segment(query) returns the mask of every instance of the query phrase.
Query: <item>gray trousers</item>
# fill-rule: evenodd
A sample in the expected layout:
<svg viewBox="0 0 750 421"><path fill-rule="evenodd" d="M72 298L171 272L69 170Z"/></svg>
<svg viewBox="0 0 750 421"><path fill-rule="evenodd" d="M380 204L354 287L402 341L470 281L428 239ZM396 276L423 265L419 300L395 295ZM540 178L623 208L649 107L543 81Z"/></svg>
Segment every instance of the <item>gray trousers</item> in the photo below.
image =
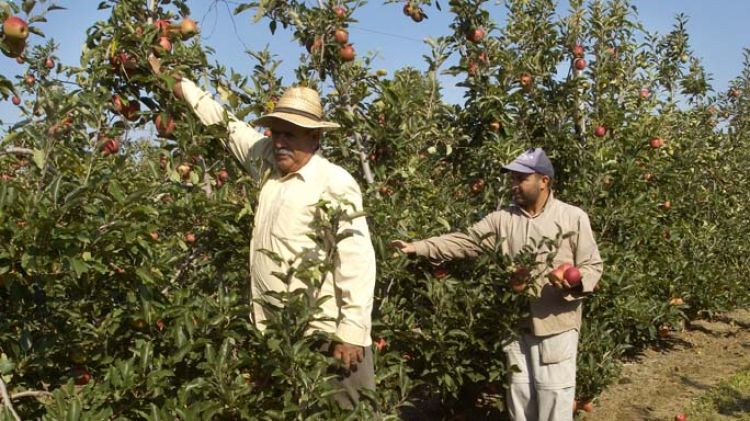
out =
<svg viewBox="0 0 750 421"><path fill-rule="evenodd" d="M504 349L510 366L516 366L518 371L512 373L507 396L507 405L512 421L573 421L573 404L575 396L576 362L578 335L577 329L554 335L541 337L528 334L522 335L520 339L511 343Z"/></svg>
<svg viewBox="0 0 750 421"><path fill-rule="evenodd" d="M336 378L332 382L333 386L338 389L343 389L342 391L333 395L333 399L343 408L348 409L353 409L359 401L359 390L366 389L375 390L375 380L372 346L365 346L363 361L357 364L356 370L345 372L337 367L331 367L329 373L336 374ZM321 351L331 356L334 344L327 342L321 347Z"/></svg>

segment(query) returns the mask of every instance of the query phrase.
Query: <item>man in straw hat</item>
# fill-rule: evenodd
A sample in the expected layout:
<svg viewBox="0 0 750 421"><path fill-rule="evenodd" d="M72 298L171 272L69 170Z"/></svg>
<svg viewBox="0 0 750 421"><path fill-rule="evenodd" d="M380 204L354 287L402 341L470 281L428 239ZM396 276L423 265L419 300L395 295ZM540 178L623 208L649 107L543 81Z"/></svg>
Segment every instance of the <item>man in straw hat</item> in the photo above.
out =
<svg viewBox="0 0 750 421"><path fill-rule="evenodd" d="M581 325L582 299L594 290L602 274L602 261L592 232L587 214L581 209L556 199L550 189L555 170L542 148L530 148L502 168L510 174L513 203L504 209L491 213L472 227L469 234L453 233L414 242L395 240L391 245L405 253L424 257L437 262L456 259L477 257L483 250L494 250L497 242L501 253L514 257L530 246L535 249L549 239L557 243L553 251L546 247L537 250L536 265L525 270L516 271L512 281L532 282L537 288L525 290L534 295L530 299L530 317L519 325L520 336L504 347L509 366L519 369L511 374L507 395L507 407L514 421L544 420L549 421L572 420L572 409L575 396L576 362L578 335ZM552 269L563 264L571 264L577 267L580 277L556 275ZM552 268L548 264L548 256L553 260Z"/></svg>
<svg viewBox="0 0 750 421"><path fill-rule="evenodd" d="M301 263L309 252L318 255L325 252L307 235L312 232L316 204L323 198L352 212L362 212L362 197L358 184L346 170L332 163L317 153L323 131L338 128L338 124L323 120L323 112L318 91L305 87L290 87L285 91L272 112L257 119L253 124L269 128L272 134L266 138L251 126L230 114L227 121L228 139L225 143L250 175L263 182L255 215L251 244L251 289L253 297L263 299L266 292L295 290L308 287L296 277L288 284L276 277L273 273L286 273L288 262ZM336 244L335 270L324 279L319 296L332 296L322 304L322 316L327 320L316 322L313 328L331 335L333 342L326 346L333 357L340 360L345 369L339 384L345 392L335 395L336 400L344 407L351 407L359 401L358 389L375 389L370 332L376 269L375 256L365 216L358 216L348 221L341 220L340 233L345 231L350 235ZM179 78L172 92L189 104L204 125L224 124L227 113L210 95L185 78ZM268 316L263 306L253 302L253 320L260 330ZM267 250L281 257L282 263L276 261L262 250Z"/></svg>

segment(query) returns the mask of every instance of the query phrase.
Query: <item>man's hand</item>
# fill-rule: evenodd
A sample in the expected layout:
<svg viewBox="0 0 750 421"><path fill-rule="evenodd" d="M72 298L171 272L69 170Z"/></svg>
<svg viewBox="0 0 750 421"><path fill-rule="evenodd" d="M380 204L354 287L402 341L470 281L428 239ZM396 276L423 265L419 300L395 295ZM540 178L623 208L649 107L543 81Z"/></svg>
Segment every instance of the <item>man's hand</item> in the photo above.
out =
<svg viewBox="0 0 750 421"><path fill-rule="evenodd" d="M333 348L332 355L333 357L342 361L343 368L352 371L357 371L357 363L362 363L364 356L364 348L361 346L344 343L336 343Z"/></svg>
<svg viewBox="0 0 750 421"><path fill-rule="evenodd" d="M552 283L555 287L557 287L561 289L572 291L582 291L582 287L583 287L582 283L579 283L574 286L571 286L567 280L564 279L560 281Z"/></svg>
<svg viewBox="0 0 750 421"><path fill-rule="evenodd" d="M406 254L415 254L416 250L415 246L411 243L400 240L394 240L390 242L390 246Z"/></svg>

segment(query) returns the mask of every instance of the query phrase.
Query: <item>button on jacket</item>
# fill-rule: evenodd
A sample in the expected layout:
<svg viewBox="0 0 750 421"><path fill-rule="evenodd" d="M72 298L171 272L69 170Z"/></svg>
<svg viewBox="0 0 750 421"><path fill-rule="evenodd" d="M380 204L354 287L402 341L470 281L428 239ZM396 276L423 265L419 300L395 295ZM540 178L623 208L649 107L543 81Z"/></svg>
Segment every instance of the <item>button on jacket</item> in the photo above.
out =
<svg viewBox="0 0 750 421"><path fill-rule="evenodd" d="M515 204L490 214L469 229L469 234L454 233L414 242L416 254L437 262L456 259L477 257L485 249L493 249L497 240L501 241L500 250L504 254L515 258L527 244L537 250L536 267L532 269L532 275L539 291L530 301L533 331L536 336L552 335L574 329L580 330L582 310L582 297L593 291L602 274L603 264L592 232L587 214L581 209L558 200L551 193L542 211L534 217ZM572 263L580 269L582 276L582 292L573 292L558 288L549 283L546 276L552 269L565 262ZM547 266L546 260L549 253L555 250L545 246L538 248L533 245L541 245L545 239L554 240L557 246L552 268ZM570 237L557 239L559 234L573 233Z"/></svg>
<svg viewBox="0 0 750 421"><path fill-rule="evenodd" d="M316 203L323 199L343 208L350 214L363 211L362 198L358 184L348 172L319 155L314 155L299 171L283 175L275 168L272 140L263 136L251 126L228 113L207 93L185 78L180 82L184 97L204 125L226 123L228 131L226 145L238 159L250 175L262 181L251 240L251 290L254 298L263 298L267 291L291 291L301 288L308 289L307 285L295 277L288 285L272 273L286 273L290 266L298 267L301 262L324 258L326 252L308 235L313 232L312 223L315 216ZM312 327L333 334L339 341L362 346L370 346L371 317L376 270L375 256L365 216L359 216L348 222L341 220L340 231L351 235L337 243L334 272L325 278L317 298L330 296L322 305L322 316L333 320L316 322ZM268 316L261 305L253 302L253 314L256 325L261 329ZM264 250L281 257L283 263L277 263Z"/></svg>

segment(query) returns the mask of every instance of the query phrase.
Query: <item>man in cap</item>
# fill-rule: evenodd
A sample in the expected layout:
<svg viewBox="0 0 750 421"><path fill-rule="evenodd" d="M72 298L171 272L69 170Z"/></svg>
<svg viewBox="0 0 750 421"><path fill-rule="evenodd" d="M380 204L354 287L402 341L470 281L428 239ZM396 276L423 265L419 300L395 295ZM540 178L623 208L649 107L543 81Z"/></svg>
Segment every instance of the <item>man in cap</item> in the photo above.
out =
<svg viewBox="0 0 750 421"><path fill-rule="evenodd" d="M320 256L326 253L310 236L318 202L326 200L347 210L347 214L361 213L363 209L360 188L352 176L345 170L318 154L322 132L339 127L336 123L325 121L318 91L304 87L290 87L285 91L272 112L257 119L255 125L270 128L271 136L266 138L250 125L229 114L207 93L185 78L179 78L172 92L189 104L204 125L227 123L228 138L225 144L249 174L262 182L251 240L251 289L253 297L263 299L267 292L289 291L309 287L295 277L288 284L277 278L273 273L286 273L290 262L296 266L310 256ZM334 396L343 407L351 407L359 401L358 389L375 389L370 332L376 269L375 256L366 219L361 215L340 223L340 232L346 232L348 236L337 243L334 272L324 278L318 297L331 296L322 305L322 316L328 320L315 322L312 329L329 333L334 340L328 348L333 357L341 360L345 370L339 385L346 391ZM261 331L268 316L263 305L253 302L253 321ZM282 258L281 264L263 251L269 251Z"/></svg>
<svg viewBox="0 0 750 421"><path fill-rule="evenodd" d="M517 421L538 420L555 421L572 419L572 409L575 396L576 364L578 333L581 326L582 298L593 291L602 274L602 261L594 239L587 214L583 210L556 199L551 189L554 172L552 165L542 148L532 148L525 151L502 169L511 175L513 203L504 209L491 213L469 229L469 234L453 233L414 242L395 240L392 245L404 253L425 257L435 262L476 257L484 250L493 250L497 241L503 254L515 257L526 247L544 244L543 240L556 240L556 250L542 248L537 251L536 266L530 269L530 276L536 287L530 300L530 319L521 321L519 338L504 347L509 366L516 366L519 370L511 374L507 397L507 405L512 419ZM565 262L577 266L582 276L581 283L573 286L566 281L551 283L546 276L551 270L547 263L549 252L555 252L553 268ZM561 232L573 234L565 237L557 235Z"/></svg>

